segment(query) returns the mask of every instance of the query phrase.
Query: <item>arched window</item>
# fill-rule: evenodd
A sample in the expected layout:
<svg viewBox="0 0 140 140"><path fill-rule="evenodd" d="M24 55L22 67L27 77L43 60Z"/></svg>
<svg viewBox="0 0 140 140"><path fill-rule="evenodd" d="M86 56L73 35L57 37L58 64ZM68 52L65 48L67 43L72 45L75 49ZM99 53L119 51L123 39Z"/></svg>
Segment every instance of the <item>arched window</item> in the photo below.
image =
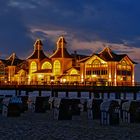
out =
<svg viewBox="0 0 140 140"><path fill-rule="evenodd" d="M57 60L55 60L54 63L54 75L59 75L61 71L61 65L59 61Z"/></svg>
<svg viewBox="0 0 140 140"><path fill-rule="evenodd" d="M73 69L70 73L70 75L73 75L78 74L77 70Z"/></svg>
<svg viewBox="0 0 140 140"><path fill-rule="evenodd" d="M44 62L42 65L41 69L52 69L52 66L50 62Z"/></svg>
<svg viewBox="0 0 140 140"><path fill-rule="evenodd" d="M99 67L101 64L101 62L97 59L92 62L93 67Z"/></svg>
<svg viewBox="0 0 140 140"><path fill-rule="evenodd" d="M34 60L32 63L31 61L30 68L30 73L32 73L36 71L37 71L37 64Z"/></svg>

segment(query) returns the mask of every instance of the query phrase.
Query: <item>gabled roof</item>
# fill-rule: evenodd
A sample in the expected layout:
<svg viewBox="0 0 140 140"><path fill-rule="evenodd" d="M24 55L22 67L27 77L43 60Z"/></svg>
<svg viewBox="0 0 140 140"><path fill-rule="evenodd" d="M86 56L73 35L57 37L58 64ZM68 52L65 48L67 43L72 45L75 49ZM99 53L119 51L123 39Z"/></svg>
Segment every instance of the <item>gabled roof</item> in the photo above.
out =
<svg viewBox="0 0 140 140"><path fill-rule="evenodd" d="M72 58L72 57L68 52L66 49L67 48L58 48L51 57L52 58Z"/></svg>
<svg viewBox="0 0 140 140"><path fill-rule="evenodd" d="M102 60L107 61L115 61L119 62L120 61L125 57L127 56L129 59L133 64L137 64L137 63L133 61L125 54L117 54L113 52L110 48L107 47L103 49L100 53L96 54L94 54L79 61L80 62L85 62L93 56L95 55L102 59Z"/></svg>
<svg viewBox="0 0 140 140"><path fill-rule="evenodd" d="M81 64L81 62L85 62L90 58L92 57L90 56L88 56L84 58L79 61ZM92 56L93 56L93 55L92 54Z"/></svg>
<svg viewBox="0 0 140 140"><path fill-rule="evenodd" d="M72 57L68 52L65 46L66 44L66 42L63 36L62 36L58 39L57 44L57 48L55 52L54 52L50 58L72 58Z"/></svg>
<svg viewBox="0 0 140 140"><path fill-rule="evenodd" d="M108 47L104 48L99 54L96 54L97 56L106 61L118 61L118 62L122 60L123 58L127 56L130 60L130 61L135 64L137 63L133 61L126 55L128 54L116 54Z"/></svg>
<svg viewBox="0 0 140 140"><path fill-rule="evenodd" d="M72 67L64 71L64 75L65 74L70 70L73 69L77 69L75 70L80 71L80 67L72 66Z"/></svg>
<svg viewBox="0 0 140 140"><path fill-rule="evenodd" d="M1 59L2 62L7 66L16 66L24 61L24 60L19 59L16 55L17 54L13 53L5 60Z"/></svg>
<svg viewBox="0 0 140 140"><path fill-rule="evenodd" d="M39 39L37 39L34 45L34 49L33 53L26 59L40 59L41 60L47 58L47 57L44 52L42 48L43 44L41 40Z"/></svg>
<svg viewBox="0 0 140 140"><path fill-rule="evenodd" d="M120 61L124 56L125 58L126 54L118 55L113 52L109 47L104 48L99 54L96 54L97 56L106 61Z"/></svg>
<svg viewBox="0 0 140 140"><path fill-rule="evenodd" d="M36 50L32 53L33 54L26 59L38 59L42 60L48 57L44 54L43 50Z"/></svg>

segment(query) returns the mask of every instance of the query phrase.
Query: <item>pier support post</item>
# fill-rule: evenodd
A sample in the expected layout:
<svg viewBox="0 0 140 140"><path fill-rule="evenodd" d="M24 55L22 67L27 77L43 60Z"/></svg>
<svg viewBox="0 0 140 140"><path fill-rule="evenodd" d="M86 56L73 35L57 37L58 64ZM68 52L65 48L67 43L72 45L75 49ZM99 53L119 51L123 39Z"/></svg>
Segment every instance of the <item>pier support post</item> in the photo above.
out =
<svg viewBox="0 0 140 140"><path fill-rule="evenodd" d="M120 92L116 92L118 93L115 93L115 99L120 99Z"/></svg>
<svg viewBox="0 0 140 140"><path fill-rule="evenodd" d="M55 91L55 97L58 97L58 91Z"/></svg>
<svg viewBox="0 0 140 140"><path fill-rule="evenodd" d="M124 92L123 94L123 98L125 101L126 97L126 92Z"/></svg>
<svg viewBox="0 0 140 140"><path fill-rule="evenodd" d="M26 90L26 96L30 95L29 94L28 90Z"/></svg>
<svg viewBox="0 0 140 140"><path fill-rule="evenodd" d="M79 97L81 97L81 92L79 90L77 93L77 97L81 98Z"/></svg>
<svg viewBox="0 0 140 140"><path fill-rule="evenodd" d="M39 90L39 96L41 96L42 92L43 91Z"/></svg>
<svg viewBox="0 0 140 140"><path fill-rule="evenodd" d="M137 98L137 92L134 92L133 95L133 99L136 100Z"/></svg>
<svg viewBox="0 0 140 140"><path fill-rule="evenodd" d="M108 92L107 95L107 99L110 99L110 92Z"/></svg>
<svg viewBox="0 0 140 140"><path fill-rule="evenodd" d="M51 97L54 97L54 90L51 90Z"/></svg>
<svg viewBox="0 0 140 140"><path fill-rule="evenodd" d="M66 93L66 97L69 97L69 94L67 90Z"/></svg>
<svg viewBox="0 0 140 140"><path fill-rule="evenodd" d="M20 95L20 90L15 90L15 95L18 96Z"/></svg>
<svg viewBox="0 0 140 140"><path fill-rule="evenodd" d="M101 99L104 99L104 93L100 93L101 97Z"/></svg>
<svg viewBox="0 0 140 140"><path fill-rule="evenodd" d="M91 99L92 95L91 96L91 91L89 91L89 99Z"/></svg>

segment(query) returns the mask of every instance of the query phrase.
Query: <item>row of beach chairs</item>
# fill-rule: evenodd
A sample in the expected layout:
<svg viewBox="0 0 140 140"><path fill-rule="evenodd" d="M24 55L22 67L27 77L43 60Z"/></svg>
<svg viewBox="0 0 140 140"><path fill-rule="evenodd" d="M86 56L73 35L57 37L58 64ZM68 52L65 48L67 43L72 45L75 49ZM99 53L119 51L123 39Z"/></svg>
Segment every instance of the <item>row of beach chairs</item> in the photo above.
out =
<svg viewBox="0 0 140 140"><path fill-rule="evenodd" d="M53 118L56 120L72 120L74 115L80 117L82 113L86 113L87 115L87 119L92 120L98 119L99 120L101 125L117 125L121 122L129 123L140 122L140 101L138 100L105 100L101 99L73 98L64 98L48 97L32 96L34 97L24 96L16 96L10 97L0 96L0 112L1 112L3 116L12 117L19 116L26 111L29 110L32 112L40 113L44 113L48 110L53 113Z"/></svg>
<svg viewBox="0 0 140 140"><path fill-rule="evenodd" d="M120 123L121 122L133 123L134 122L140 122L140 101L136 100L111 100L93 99L79 99L61 98L54 98L52 102L53 102L53 105L54 119L61 120L68 120L72 119L73 116L83 114L81 113L87 111L87 118L91 120L98 119L100 120L100 124L103 125L116 125Z"/></svg>

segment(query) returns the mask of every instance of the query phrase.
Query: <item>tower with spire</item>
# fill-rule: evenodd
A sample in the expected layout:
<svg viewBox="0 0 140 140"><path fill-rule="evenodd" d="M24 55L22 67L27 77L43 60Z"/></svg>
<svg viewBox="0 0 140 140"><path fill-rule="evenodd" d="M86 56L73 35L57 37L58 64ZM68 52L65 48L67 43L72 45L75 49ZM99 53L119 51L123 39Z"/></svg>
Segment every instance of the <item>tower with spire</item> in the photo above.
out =
<svg viewBox="0 0 140 140"><path fill-rule="evenodd" d="M62 36L60 36L57 41L56 43L56 47L57 47L55 51L50 57L50 60L51 58L52 62L55 62L57 59L61 64L61 74L66 70L72 67L72 57L69 53L66 48L67 44L67 43L64 37Z"/></svg>

